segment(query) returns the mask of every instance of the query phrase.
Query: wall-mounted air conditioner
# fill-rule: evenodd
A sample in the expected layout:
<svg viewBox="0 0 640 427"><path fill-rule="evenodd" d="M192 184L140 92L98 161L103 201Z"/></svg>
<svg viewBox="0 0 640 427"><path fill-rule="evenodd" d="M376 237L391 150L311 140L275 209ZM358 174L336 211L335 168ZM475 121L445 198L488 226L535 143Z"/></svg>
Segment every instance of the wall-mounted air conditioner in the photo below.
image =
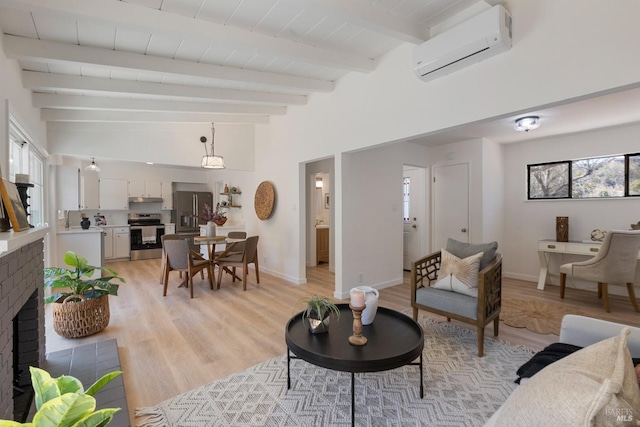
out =
<svg viewBox="0 0 640 427"><path fill-rule="evenodd" d="M471 18L416 47L414 51L414 69L417 75L423 80L428 81L453 72L472 64L511 49L512 38L511 31L512 26L511 17L507 10L501 5L497 5L484 12Z"/></svg>

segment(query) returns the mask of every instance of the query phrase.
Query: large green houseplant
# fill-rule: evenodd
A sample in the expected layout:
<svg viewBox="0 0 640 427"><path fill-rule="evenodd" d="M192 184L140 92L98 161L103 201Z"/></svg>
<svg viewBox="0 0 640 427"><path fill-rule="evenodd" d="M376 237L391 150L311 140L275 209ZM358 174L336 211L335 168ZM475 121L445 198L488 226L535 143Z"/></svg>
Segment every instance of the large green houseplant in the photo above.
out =
<svg viewBox="0 0 640 427"><path fill-rule="evenodd" d="M110 281L114 279L125 282L115 271L109 268L89 265L87 259L69 250L64 257L64 261L71 269L59 267L49 267L44 269L45 287L59 291L45 297L45 303L53 303L54 330L62 336L69 338L76 338L86 336L101 331L108 325L109 317L108 295L117 296L119 285ZM96 278L91 278L96 270L105 271L107 275Z"/></svg>
<svg viewBox="0 0 640 427"><path fill-rule="evenodd" d="M37 411L34 416L32 422L24 423L7 420L0 420L0 427L15 427L19 426L40 427L104 427L110 423L114 414L121 408L105 408L96 411L96 401L94 396L96 392L122 373L121 371L116 371L106 374L86 390L78 379L72 376L61 376L53 379L47 371L38 368L30 367L32 383L35 394L35 403Z"/></svg>

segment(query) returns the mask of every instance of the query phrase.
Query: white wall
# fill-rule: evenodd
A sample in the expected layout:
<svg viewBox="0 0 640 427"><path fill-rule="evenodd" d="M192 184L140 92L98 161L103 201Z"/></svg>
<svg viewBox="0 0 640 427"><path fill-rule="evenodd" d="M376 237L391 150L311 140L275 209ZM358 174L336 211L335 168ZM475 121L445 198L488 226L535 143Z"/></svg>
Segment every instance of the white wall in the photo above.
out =
<svg viewBox="0 0 640 427"><path fill-rule="evenodd" d="M553 200L528 201L526 192L527 164L557 161L638 152L639 147L640 125L632 125L560 137L542 139L520 144L508 145L504 147L505 180L505 236L503 257L503 271L506 276L526 280L537 281L540 266L537 254L537 242L541 239L555 239L555 228L556 216L569 216L569 240L589 240L591 231L595 229L629 229L631 224L640 221L640 198L614 199ZM567 255L554 262L551 270L553 283L557 283L558 264L575 260Z"/></svg>
<svg viewBox="0 0 640 427"><path fill-rule="evenodd" d="M8 133L9 126L8 117L8 110L12 114L32 139L35 144L42 149L47 150L46 128L45 123L41 121L39 109L33 108L31 102L31 91L23 88L21 78L21 69L16 61L8 59L5 55L2 46L2 40L3 34L0 27L0 77L0 124L0 168L5 179L9 178L9 156Z"/></svg>
<svg viewBox="0 0 640 427"><path fill-rule="evenodd" d="M53 123L48 124L48 135L50 151L55 154L83 156L126 161L153 162L157 164L198 167L205 152L204 144L200 142L200 136L207 137L206 147L211 152L211 124L167 123L142 124L138 123ZM223 155L227 168L239 170L253 170L255 166L254 145L254 126L249 124L236 124L216 123L215 128L215 155Z"/></svg>
<svg viewBox="0 0 640 427"><path fill-rule="evenodd" d="M627 53L636 49L635 42L640 36L640 3L628 0L613 3L592 1L585 8L578 0L558 2L551 0L532 1L514 0L508 3L514 21L514 46L510 51L445 77L426 83L417 80L411 69L413 46L403 45L378 60L375 72L365 75L353 73L339 80L333 93L312 95L307 106L289 108L287 116L272 118L270 126L256 126L257 144L288 155L273 163L257 161L256 173L264 177L269 176L285 194L287 213L274 217L274 235L291 234L291 240L281 238L273 250L281 256L287 276L302 278L305 269L300 256L304 247L304 215L290 215L304 200L304 182L299 164L306 161L332 156L336 157L336 225L336 294L340 294L357 280L357 272L371 273L367 279L383 282L394 277L393 267L379 276L380 265L352 265L340 259L357 256L362 259L378 260L376 247L361 242L357 248L350 248L357 243L348 239L349 216L353 214L345 203L360 203L369 192L366 188L348 187L341 174L347 172L341 153L424 134L466 123L528 110L636 83L640 75L640 57ZM493 234L505 241L511 237L508 233L501 237L498 224L489 224L483 218L472 229ZM592 31L604 22L616 22L609 31ZM387 253L395 248L400 251L401 245L390 237ZM362 252L356 255L347 253L353 250ZM360 185L369 186L370 182L362 181ZM490 187L495 177L485 183ZM476 194L483 195L482 186Z"/></svg>

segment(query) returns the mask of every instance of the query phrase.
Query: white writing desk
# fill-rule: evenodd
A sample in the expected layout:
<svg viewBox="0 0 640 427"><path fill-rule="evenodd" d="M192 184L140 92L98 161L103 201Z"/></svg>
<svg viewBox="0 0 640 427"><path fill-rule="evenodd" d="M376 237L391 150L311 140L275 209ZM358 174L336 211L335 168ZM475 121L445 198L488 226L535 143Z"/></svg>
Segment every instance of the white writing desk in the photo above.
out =
<svg viewBox="0 0 640 427"><path fill-rule="evenodd" d="M591 257L596 255L598 253L601 246L601 242L587 242L579 241L559 242L552 240L540 240L538 243L538 254L541 268L540 271L537 289L542 290L544 289L547 277L550 257L554 254L565 254L582 255ZM637 257L640 259L640 252Z"/></svg>

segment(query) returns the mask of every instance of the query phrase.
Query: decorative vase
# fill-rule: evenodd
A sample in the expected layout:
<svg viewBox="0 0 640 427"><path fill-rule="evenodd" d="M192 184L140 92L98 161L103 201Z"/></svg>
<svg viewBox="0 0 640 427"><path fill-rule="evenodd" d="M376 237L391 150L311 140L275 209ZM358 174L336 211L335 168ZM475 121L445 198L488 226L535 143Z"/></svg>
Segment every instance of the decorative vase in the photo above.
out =
<svg viewBox="0 0 640 427"><path fill-rule="evenodd" d="M314 310L310 314L307 319L309 326L309 331L313 334L325 333L329 331L330 315L330 310L325 310L320 314Z"/></svg>
<svg viewBox="0 0 640 427"><path fill-rule="evenodd" d="M227 219L226 217L220 217L222 218L215 219L214 222L217 226L222 226L226 223Z"/></svg>
<svg viewBox="0 0 640 427"><path fill-rule="evenodd" d="M91 224L89 219L87 218L82 218L81 222L80 223L82 229L86 229L85 230L90 228L90 224Z"/></svg>
<svg viewBox="0 0 640 427"><path fill-rule="evenodd" d="M365 303L366 307L362 313L362 325L368 325L372 324L375 318L377 311L378 306L379 292L378 290L368 286L361 286L352 288L350 292L356 290L365 292Z"/></svg>
<svg viewBox="0 0 640 427"><path fill-rule="evenodd" d="M556 241L561 242L568 242L569 238L568 221L568 216L558 216L556 219Z"/></svg>
<svg viewBox="0 0 640 427"><path fill-rule="evenodd" d="M215 237L216 235L216 225L214 221L208 221L206 225L207 225L206 234L207 237Z"/></svg>
<svg viewBox="0 0 640 427"><path fill-rule="evenodd" d="M110 319L110 315L108 295L102 295L97 298L87 299L83 296L79 295L72 295L63 300L52 303L53 323L55 332L66 338L79 338L94 334L101 331L107 327Z"/></svg>

